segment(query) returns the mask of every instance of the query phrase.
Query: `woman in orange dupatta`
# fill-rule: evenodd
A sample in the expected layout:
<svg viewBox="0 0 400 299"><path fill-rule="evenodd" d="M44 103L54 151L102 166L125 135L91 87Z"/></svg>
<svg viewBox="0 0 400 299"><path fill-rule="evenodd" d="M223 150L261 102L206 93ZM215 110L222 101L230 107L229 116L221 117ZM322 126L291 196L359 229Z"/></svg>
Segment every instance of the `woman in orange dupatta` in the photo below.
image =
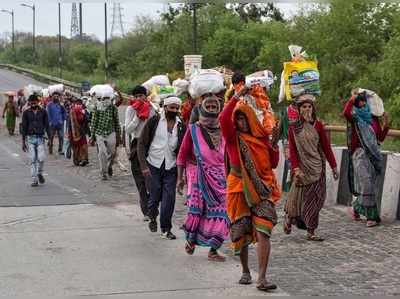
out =
<svg viewBox="0 0 400 299"><path fill-rule="evenodd" d="M259 266L257 289L264 291L276 289L276 285L266 281L266 275L271 245L269 240L273 228L277 222L277 215L274 207L281 195L273 169L277 166L279 159L279 150L276 145L279 134L277 127L273 131L272 145L269 139L269 135L257 118L254 109L244 102L238 99L248 91L244 88L233 96L225 107L220 117L221 130L226 142L226 149L229 160L227 174L227 212L231 222L230 232L233 246L235 253L240 255L243 272L239 284L251 284L251 277L248 265L248 247L251 243L258 242L257 251Z"/></svg>

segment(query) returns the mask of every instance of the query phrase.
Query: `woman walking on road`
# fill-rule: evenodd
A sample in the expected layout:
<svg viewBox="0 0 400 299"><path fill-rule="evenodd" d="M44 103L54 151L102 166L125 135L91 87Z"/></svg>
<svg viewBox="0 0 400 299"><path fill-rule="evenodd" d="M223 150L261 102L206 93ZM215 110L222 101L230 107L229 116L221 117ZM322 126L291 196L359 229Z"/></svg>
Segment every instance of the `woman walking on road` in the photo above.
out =
<svg viewBox="0 0 400 299"><path fill-rule="evenodd" d="M15 93L13 92L7 92L4 94L8 97L8 101L5 104L2 117L6 119L6 126L8 130L10 136L14 135L16 123L16 119L19 115L18 111L18 107L14 101Z"/></svg>
<svg viewBox="0 0 400 299"><path fill-rule="evenodd" d="M221 110L219 99L215 96L210 96L205 98L199 107L200 116L199 121L194 124L190 125L186 133L177 159L178 171L178 178L177 183L178 191L182 192L184 184L183 171L189 163L195 164L195 167L186 168L187 176L191 178L192 183L188 185L187 200L188 212L185 223L183 227L186 234L186 241L185 250L190 256L194 253L196 245L210 247L208 258L211 261L221 262L225 261L225 257L221 256L217 251L229 236L229 222L226 211L226 184L224 158L225 142L221 134L218 116Z"/></svg>
<svg viewBox="0 0 400 299"><path fill-rule="evenodd" d="M88 152L88 144L87 140L88 128L88 116L85 110L81 99L76 99L72 106L70 110L69 116L70 120L70 128L69 132L72 145L73 157L73 161L74 165L79 166L85 166L89 163Z"/></svg>
<svg viewBox="0 0 400 299"><path fill-rule="evenodd" d="M383 142L389 130L389 120L386 112L383 116L383 129L379 122L378 118L372 115L367 100L367 94L364 92L352 97L347 103L344 110L344 116L351 125L348 128L348 137L351 156L349 171L349 177L353 194L357 196L350 209L351 216L355 221L360 220L360 215L367 217L367 227L373 227L379 224L380 220L376 198L376 180L382 169L382 157L379 147L379 143Z"/></svg>
<svg viewBox="0 0 400 299"><path fill-rule="evenodd" d="M291 225L294 224L299 228L307 230L307 239L311 241L323 241L323 238L315 234L315 230L318 228L319 220L319 213L323 206L326 196L326 161L327 159L333 171L334 180L338 180L338 175L336 161L322 122L316 118L315 101L315 97L311 95L303 95L298 98L296 102L299 112L299 116L296 120L292 121L289 127L289 138L290 160L293 178L293 183L291 187L285 207L286 217L285 215L284 230L286 234L291 234Z"/></svg>
<svg viewBox="0 0 400 299"><path fill-rule="evenodd" d="M275 126L273 134L272 142L268 141L270 136L259 121L253 108L238 99L247 93L247 89L244 87L231 98L220 115L221 130L226 142L226 149L229 161L227 165L228 170L227 179L227 212L231 222L230 232L233 248L236 254L240 254L240 258L242 266L242 275L239 284L251 284L252 280L248 263L248 247L252 242L257 242L257 253L259 266L257 288L262 291L277 289L276 285L267 281L266 275L271 247L270 238L273 228L277 222L277 217L275 205L279 200L281 194L273 170L277 166L279 159L279 149L277 145L279 131Z"/></svg>

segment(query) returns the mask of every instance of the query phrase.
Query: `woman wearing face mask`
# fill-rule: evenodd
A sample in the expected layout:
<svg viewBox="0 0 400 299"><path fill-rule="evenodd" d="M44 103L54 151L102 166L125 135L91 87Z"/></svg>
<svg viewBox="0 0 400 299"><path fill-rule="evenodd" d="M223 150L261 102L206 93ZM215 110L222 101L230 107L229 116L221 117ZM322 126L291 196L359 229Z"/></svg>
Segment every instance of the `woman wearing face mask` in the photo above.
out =
<svg viewBox="0 0 400 299"><path fill-rule="evenodd" d="M378 118L372 115L367 100L367 94L364 92L359 94L355 94L347 103L344 110L344 116L351 125L348 128L348 140L350 141L349 148L351 156L349 166L349 178L351 181L351 191L357 197L349 211L353 220L360 221L360 215L367 217L367 227L374 227L380 223L380 219L377 207L375 184L378 175L382 169L382 158L379 147L379 143L383 142L389 130L389 119L386 113L383 116L383 127L381 127Z"/></svg>
<svg viewBox="0 0 400 299"><path fill-rule="evenodd" d="M289 127L289 138L290 160L292 169L293 181L285 207L286 217L285 215L284 229L285 233L290 234L292 224L296 224L299 228L307 230L307 239L311 241L323 241L323 238L315 234L319 221L319 213L323 206L326 196L326 176L325 171L327 159L333 171L334 180L338 180L338 175L336 161L322 122L316 118L315 101L315 97L311 95L302 95L295 101L299 111L299 118L291 123Z"/></svg>
<svg viewBox="0 0 400 299"><path fill-rule="evenodd" d="M226 183L224 161L225 140L222 137L218 118L221 108L219 99L215 96L208 96L203 100L199 109L199 120L197 123L190 125L186 133L177 159L178 171L178 178L177 183L178 191L182 192L184 186L183 171L190 161L197 166L186 170L194 173L186 174L191 177L192 184L188 185L187 198L188 213L183 227L186 234L186 241L185 250L190 256L194 253L196 245L201 246L210 247L208 258L210 261L221 262L225 261L225 257L218 254L218 250L229 235L229 221L226 212Z"/></svg>

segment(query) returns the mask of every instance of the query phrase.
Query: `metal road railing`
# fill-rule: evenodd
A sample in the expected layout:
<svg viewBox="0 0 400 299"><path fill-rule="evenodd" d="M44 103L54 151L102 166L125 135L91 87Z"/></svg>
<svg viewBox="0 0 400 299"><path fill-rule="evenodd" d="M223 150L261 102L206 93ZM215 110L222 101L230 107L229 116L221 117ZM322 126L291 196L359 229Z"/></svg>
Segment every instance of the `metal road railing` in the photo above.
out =
<svg viewBox="0 0 400 299"><path fill-rule="evenodd" d="M8 64L0 64L0 68L4 68L24 74L34 78L39 81L51 84L62 84L74 92L79 93L81 88L81 84L74 82L69 81L52 76L20 67L14 65ZM338 125L326 125L326 130L330 132L334 132L345 133L347 127ZM388 136L398 138L400 137L400 130L396 130L392 129L394 130L389 130ZM129 95L121 93L124 99L124 103L128 99Z"/></svg>

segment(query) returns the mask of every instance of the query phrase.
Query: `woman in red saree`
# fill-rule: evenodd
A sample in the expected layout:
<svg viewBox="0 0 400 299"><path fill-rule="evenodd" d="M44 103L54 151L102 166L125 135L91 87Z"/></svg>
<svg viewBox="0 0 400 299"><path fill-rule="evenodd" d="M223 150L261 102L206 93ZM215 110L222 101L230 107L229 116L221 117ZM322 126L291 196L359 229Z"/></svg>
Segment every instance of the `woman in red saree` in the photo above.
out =
<svg viewBox="0 0 400 299"><path fill-rule="evenodd" d="M73 105L70 112L70 124L71 122L70 138L72 146L73 156L73 161L74 165L79 166L86 166L88 163L88 147L86 134L87 134L88 123L88 119L81 100L79 98Z"/></svg>

